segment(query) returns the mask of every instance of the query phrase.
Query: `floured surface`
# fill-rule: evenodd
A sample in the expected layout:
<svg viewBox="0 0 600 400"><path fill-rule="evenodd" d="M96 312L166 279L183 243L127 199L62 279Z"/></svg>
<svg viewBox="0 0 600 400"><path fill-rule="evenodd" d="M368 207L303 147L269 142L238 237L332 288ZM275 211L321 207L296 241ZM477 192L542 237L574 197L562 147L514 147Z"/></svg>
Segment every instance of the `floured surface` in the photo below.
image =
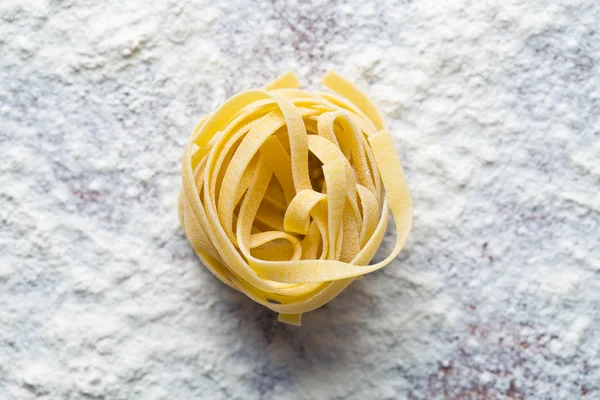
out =
<svg viewBox="0 0 600 400"><path fill-rule="evenodd" d="M592 1L520 2L383 2L330 6L322 2L268 2L259 6L240 1L216 6L197 2L140 1L121 2L9 1L0 3L0 397L18 399L351 398L471 399L484 398L595 398L600 396L600 252L598 248L600 225L600 80L599 6ZM301 329L277 323L276 315L224 286L200 265L178 226L175 200L180 187L179 161L189 133L200 117L238 91L263 85L284 71L293 70L313 88L324 71L333 68L366 90L385 113L409 182L415 208L414 232L397 262L357 282L326 307L305 315Z"/></svg>

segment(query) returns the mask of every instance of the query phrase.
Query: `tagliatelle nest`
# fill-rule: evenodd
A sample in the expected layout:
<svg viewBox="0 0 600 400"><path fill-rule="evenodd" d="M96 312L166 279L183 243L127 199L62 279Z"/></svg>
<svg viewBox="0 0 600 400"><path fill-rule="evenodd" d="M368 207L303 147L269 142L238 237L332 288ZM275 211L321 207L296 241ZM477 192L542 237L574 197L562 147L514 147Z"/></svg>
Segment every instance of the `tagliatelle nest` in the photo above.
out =
<svg viewBox="0 0 600 400"><path fill-rule="evenodd" d="M205 117L193 131L183 157L182 167L183 189L179 201L180 218L187 237L201 261L221 281L244 293L255 301L279 313L279 321L300 325L301 313L316 309L333 299L356 278L383 267L395 258L404 245L412 224L412 205L402 167L395 152L393 140L378 111L364 93L335 73L327 73L322 83L337 94L311 93L297 89L300 85L293 74L285 74L263 89L249 90L234 96L213 113ZM387 258L373 265L368 265L384 237L390 209L396 226L397 236L395 246Z"/></svg>

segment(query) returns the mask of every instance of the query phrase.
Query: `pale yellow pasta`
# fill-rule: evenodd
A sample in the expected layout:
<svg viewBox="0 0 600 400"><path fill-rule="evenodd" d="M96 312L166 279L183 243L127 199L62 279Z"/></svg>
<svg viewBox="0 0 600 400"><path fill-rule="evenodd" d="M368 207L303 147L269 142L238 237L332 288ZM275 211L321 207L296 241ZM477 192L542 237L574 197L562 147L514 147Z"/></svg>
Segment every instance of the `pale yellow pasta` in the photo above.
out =
<svg viewBox="0 0 600 400"><path fill-rule="evenodd" d="M284 75L262 89L245 91L229 99L218 110L202 119L191 135L183 157L182 168L183 189L179 199L179 216L187 237L203 264L224 283L244 293L255 301L279 313L279 321L300 325L301 314L315 309L332 300L355 279L385 266L396 257L404 245L412 224L412 205L402 167L395 152L393 140L379 112L366 95L340 76L330 72L323 79L323 84L336 94L300 91L298 82L292 73ZM390 210L396 227L396 241L393 250L383 261L369 265L384 236Z"/></svg>

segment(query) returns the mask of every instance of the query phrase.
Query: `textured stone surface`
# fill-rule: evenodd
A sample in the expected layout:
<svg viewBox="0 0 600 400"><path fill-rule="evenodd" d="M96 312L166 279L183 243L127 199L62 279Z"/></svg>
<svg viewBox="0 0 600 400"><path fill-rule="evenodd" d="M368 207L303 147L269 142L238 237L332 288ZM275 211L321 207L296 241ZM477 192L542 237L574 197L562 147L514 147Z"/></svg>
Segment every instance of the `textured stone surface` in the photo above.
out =
<svg viewBox="0 0 600 400"><path fill-rule="evenodd" d="M532 1L351 1L346 6L324 1L300 2L114 1L0 1L0 399L274 399L278 398L537 399L599 398L600 394L600 136L600 3L594 0ZM200 265L177 225L176 197L180 188L179 161L189 132L201 116L238 91L263 84L291 69L313 88L330 67L356 82L380 105L395 136L415 203L414 232L397 262L357 282L327 306L305 316L302 329L279 324L274 314L222 285Z"/></svg>

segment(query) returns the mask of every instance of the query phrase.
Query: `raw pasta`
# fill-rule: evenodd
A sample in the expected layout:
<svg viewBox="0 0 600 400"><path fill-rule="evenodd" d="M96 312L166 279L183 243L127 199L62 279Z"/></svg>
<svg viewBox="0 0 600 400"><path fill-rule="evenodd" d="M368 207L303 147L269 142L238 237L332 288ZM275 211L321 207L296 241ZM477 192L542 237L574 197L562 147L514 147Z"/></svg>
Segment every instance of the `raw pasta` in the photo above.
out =
<svg viewBox="0 0 600 400"><path fill-rule="evenodd" d="M222 282L244 293L255 301L279 313L279 321L300 325L302 314L326 304L356 279L385 266L396 257L404 245L412 224L412 205L402 167L396 154L392 137L379 112L365 94L337 74L329 72L321 82L335 93L302 91L294 74L285 74L262 89L249 90L231 97L218 110L202 119L192 133L183 157L182 168L183 189L179 199L179 216L187 237L201 261ZM369 264L385 235L390 210L396 227L396 243L389 256L379 263Z"/></svg>

